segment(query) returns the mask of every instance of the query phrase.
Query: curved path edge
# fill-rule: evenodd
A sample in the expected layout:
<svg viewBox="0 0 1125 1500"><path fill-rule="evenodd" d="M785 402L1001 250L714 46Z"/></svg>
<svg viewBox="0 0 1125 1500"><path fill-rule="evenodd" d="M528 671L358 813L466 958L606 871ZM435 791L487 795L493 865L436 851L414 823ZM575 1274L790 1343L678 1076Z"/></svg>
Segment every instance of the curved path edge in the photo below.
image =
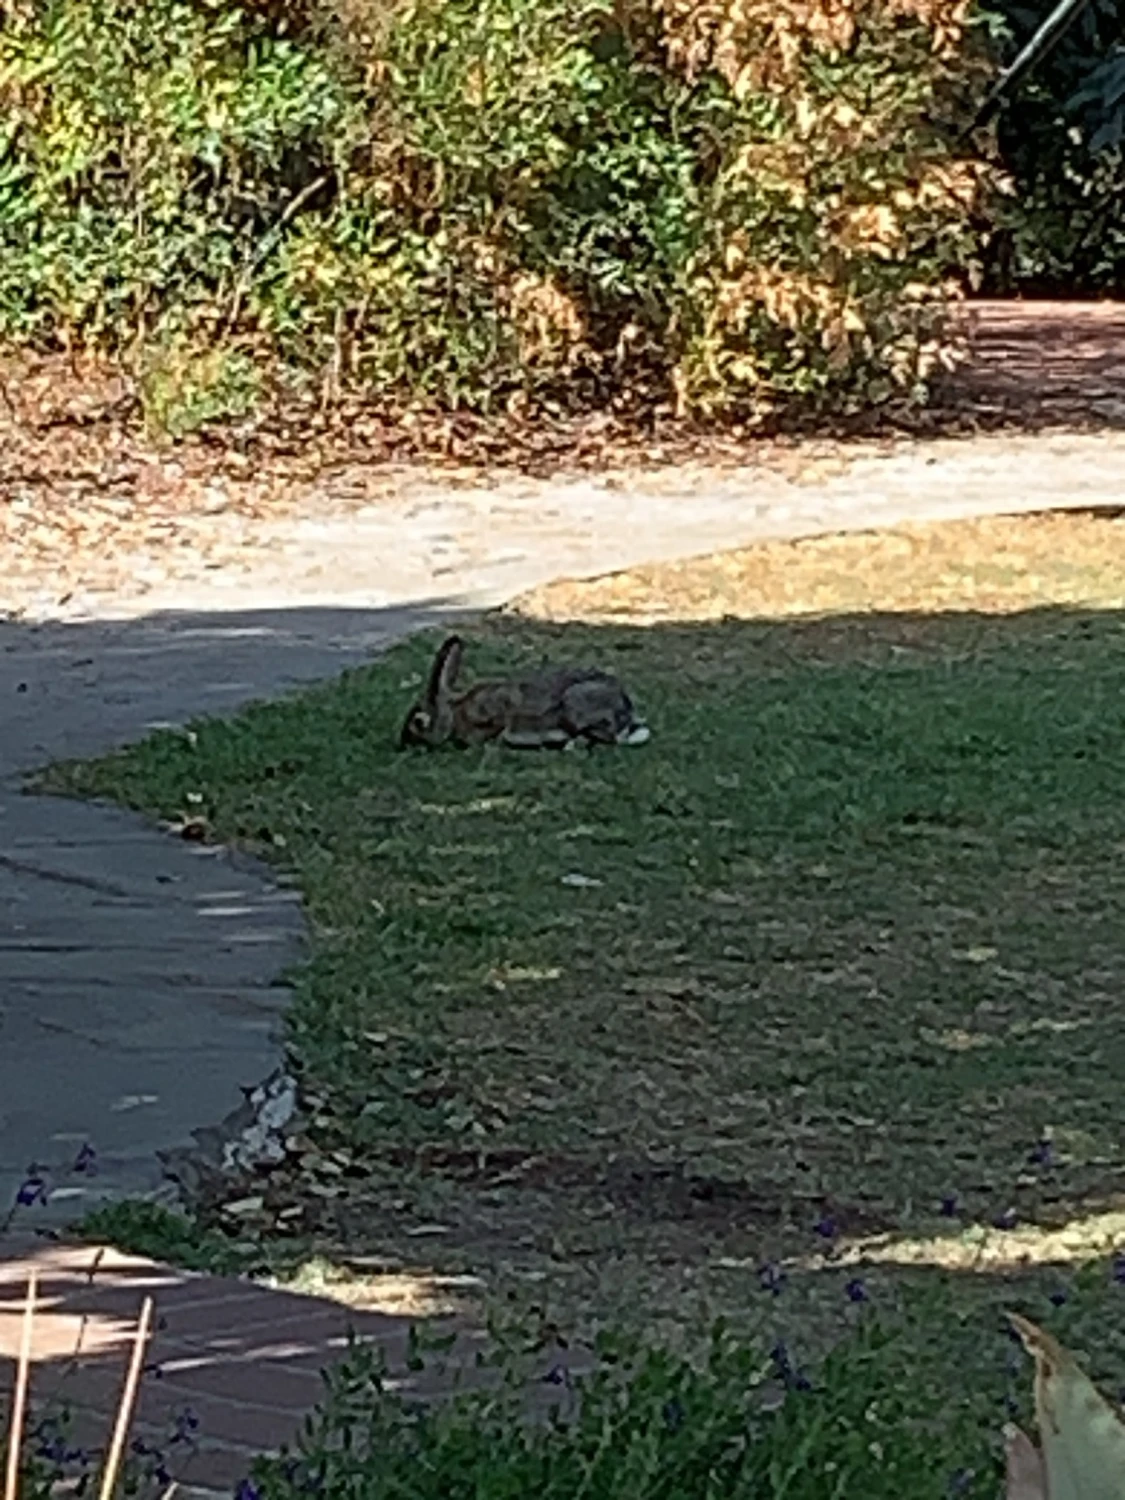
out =
<svg viewBox="0 0 1125 1500"><path fill-rule="evenodd" d="M261 527L249 537L241 569L188 575L140 593L70 604L69 617L0 624L0 696L9 706L0 758L0 893L7 915L0 951L0 1212L24 1190L19 1221L64 1224L101 1200L162 1191L159 1152L187 1144L194 1130L221 1121L277 1065L287 992L278 977L301 953L303 929L298 899L247 860L180 842L119 811L22 793L25 773L53 759L96 754L158 726L236 707L339 672L447 612L498 605L541 583L788 537L998 513L1120 505L1125 494L1125 433L904 444L885 456L862 455L836 472L800 482L765 469L649 476L626 488L590 481L508 482L465 490L417 484L374 505L346 505L328 483L314 515Z"/></svg>

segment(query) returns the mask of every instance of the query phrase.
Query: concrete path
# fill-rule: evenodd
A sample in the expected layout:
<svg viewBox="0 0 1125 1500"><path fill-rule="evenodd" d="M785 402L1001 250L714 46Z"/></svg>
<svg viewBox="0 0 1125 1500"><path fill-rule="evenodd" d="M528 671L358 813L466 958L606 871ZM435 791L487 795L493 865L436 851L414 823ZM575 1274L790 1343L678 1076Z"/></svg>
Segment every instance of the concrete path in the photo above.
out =
<svg viewBox="0 0 1125 1500"><path fill-rule="evenodd" d="M276 1065L286 996L277 976L301 955L302 918L296 893L280 889L248 859L179 841L115 810L21 793L22 775L54 758L93 754L198 711L217 713L262 693L274 693L363 659L425 617L424 612L277 611L271 613L168 616L122 623L0 627L0 700L9 704L0 756L0 1216L22 1195L15 1222L38 1226L69 1221L103 1198L152 1193L162 1185L157 1150L188 1143L191 1129L216 1123L240 1102L240 1086L259 1082Z"/></svg>
<svg viewBox="0 0 1125 1500"><path fill-rule="evenodd" d="M1125 433L990 439L903 446L886 457L863 456L841 472L800 482L766 470L656 474L623 488L583 482L511 482L464 491L416 484L366 507L352 477L327 481L303 520L261 526L247 540L238 570L184 572L111 597L75 597L51 619L0 624L0 701L8 703L0 752L0 886L6 919L0 933L0 1206L24 1195L16 1220L25 1224L66 1221L99 1197L156 1190L162 1178L155 1151L186 1142L193 1128L214 1123L275 1065L285 993L274 981L300 950L301 916L294 900L247 863L164 836L117 812L20 794L21 775L52 758L93 754L163 723L225 710L367 659L391 640L451 609L493 605L554 577L592 574L766 539L938 518L1076 505L1118 505L1125 494Z"/></svg>

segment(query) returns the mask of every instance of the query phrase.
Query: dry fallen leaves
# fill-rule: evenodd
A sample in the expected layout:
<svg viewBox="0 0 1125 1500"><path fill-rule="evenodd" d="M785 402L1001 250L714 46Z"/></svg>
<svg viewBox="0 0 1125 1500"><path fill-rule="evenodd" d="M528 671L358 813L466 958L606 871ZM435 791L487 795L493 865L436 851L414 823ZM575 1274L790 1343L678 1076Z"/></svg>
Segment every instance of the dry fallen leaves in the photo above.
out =
<svg viewBox="0 0 1125 1500"><path fill-rule="evenodd" d="M1125 331L1125 316L1115 304L979 304L971 309L978 323L978 353L937 405L896 426L860 419L779 437L751 436L737 426L705 432L656 409L481 419L469 415L380 410L353 399L324 410L317 401L278 400L251 421L172 444L145 433L135 389L108 361L5 351L0 373L0 611L34 611L92 593L135 591L171 575L239 563L250 526L306 509L326 485L345 497L353 484L346 470L363 474L362 500L369 501L376 471L390 484L407 467L454 485L496 472L542 475L594 470L620 486L641 470L694 463L717 469L752 462L801 478L811 451L818 473L861 434L888 442L895 433L969 433L998 426L1083 428L1107 418L1119 425L1122 406L1114 376Z"/></svg>

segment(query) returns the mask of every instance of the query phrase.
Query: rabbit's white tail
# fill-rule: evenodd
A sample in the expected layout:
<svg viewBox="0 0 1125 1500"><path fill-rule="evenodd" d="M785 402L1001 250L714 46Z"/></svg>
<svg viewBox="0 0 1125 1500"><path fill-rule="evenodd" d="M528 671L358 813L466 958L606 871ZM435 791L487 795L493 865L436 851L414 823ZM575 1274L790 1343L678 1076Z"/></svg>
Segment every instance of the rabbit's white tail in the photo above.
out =
<svg viewBox="0 0 1125 1500"><path fill-rule="evenodd" d="M647 724L640 722L635 722L620 733L617 738L617 744L628 746L639 746L648 742L651 736L651 732Z"/></svg>

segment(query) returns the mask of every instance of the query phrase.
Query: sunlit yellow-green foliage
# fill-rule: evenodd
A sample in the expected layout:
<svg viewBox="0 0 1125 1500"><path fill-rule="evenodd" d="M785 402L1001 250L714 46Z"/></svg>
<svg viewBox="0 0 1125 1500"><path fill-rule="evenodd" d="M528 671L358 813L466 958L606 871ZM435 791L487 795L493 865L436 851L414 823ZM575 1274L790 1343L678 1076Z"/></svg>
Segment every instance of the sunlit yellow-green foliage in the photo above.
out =
<svg viewBox="0 0 1125 1500"><path fill-rule="evenodd" d="M189 389L196 421L245 402L244 362L310 372L324 384L484 409L545 399L569 405L639 394L691 411L764 413L792 400L861 403L917 392L940 356L947 275L974 255L973 217L986 169L950 145L982 72L964 0L358 0L336 6L201 0L49 0L0 11L0 335L21 341L107 346L162 373L145 390ZM205 349L207 369L176 373ZM168 400L149 403L166 424Z"/></svg>

